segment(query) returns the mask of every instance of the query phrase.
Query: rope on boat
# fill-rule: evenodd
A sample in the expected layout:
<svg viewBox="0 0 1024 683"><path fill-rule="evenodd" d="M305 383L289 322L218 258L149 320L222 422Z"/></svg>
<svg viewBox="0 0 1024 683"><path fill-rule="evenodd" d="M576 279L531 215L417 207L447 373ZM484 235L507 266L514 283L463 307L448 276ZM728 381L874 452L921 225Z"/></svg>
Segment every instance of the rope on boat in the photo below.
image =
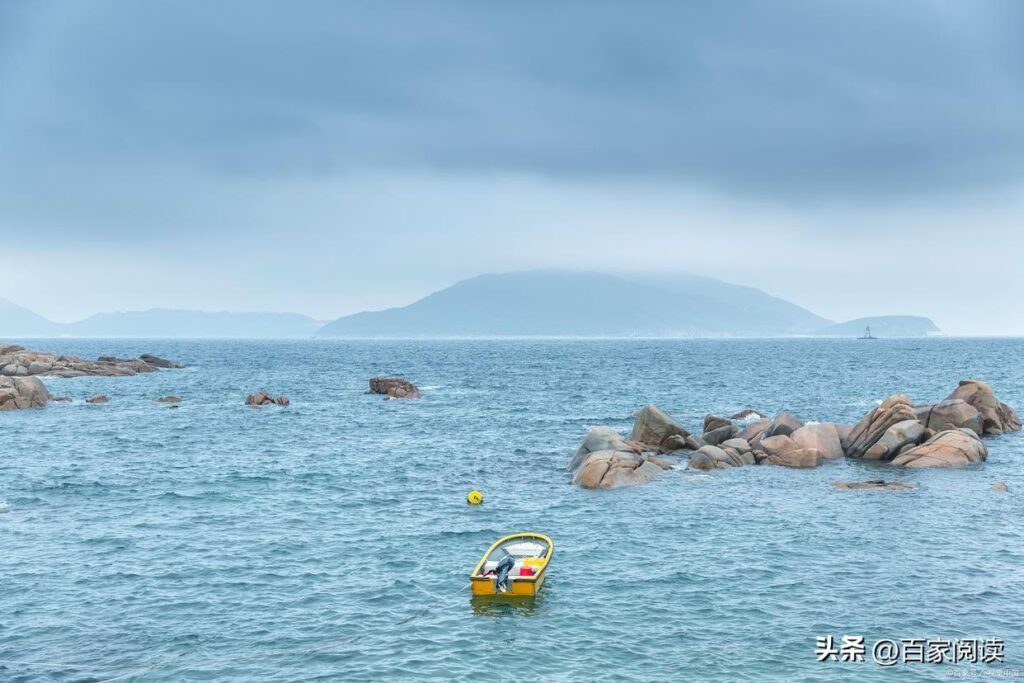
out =
<svg viewBox="0 0 1024 683"><path fill-rule="evenodd" d="M131 672L110 678L102 679L97 683L113 683L117 681L127 680L168 665L184 656L193 652L218 637L222 637L226 633L220 633L202 640L191 647L157 662L140 662L106 665L34 661L0 660L0 665L31 667L45 667L57 669L104 670L137 669ZM364 633L356 637L329 642L320 646L266 651L245 655L208 660L203 663L207 665L220 665L234 662L272 657L318 653L341 644L351 646L366 638L369 634ZM401 626L427 615L436 604L427 606L419 612L394 623L393 626ZM420 590L436 600L443 600L442 596L421 587ZM466 584L457 589L461 592L471 585Z"/></svg>

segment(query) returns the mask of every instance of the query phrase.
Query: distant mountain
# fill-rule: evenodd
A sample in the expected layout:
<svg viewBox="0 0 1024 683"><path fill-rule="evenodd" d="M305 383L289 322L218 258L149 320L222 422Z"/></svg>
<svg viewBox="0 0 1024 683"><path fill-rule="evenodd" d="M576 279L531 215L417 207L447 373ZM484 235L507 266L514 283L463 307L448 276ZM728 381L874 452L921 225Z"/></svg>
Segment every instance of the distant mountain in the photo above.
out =
<svg viewBox="0 0 1024 683"><path fill-rule="evenodd" d="M62 334L79 337L181 337L262 338L309 338L322 324L309 317L300 314L251 312L212 312L166 309L152 309L144 311L105 313L97 314L78 322L63 325Z"/></svg>
<svg viewBox="0 0 1024 683"><path fill-rule="evenodd" d="M283 313L239 312L209 312L185 310L153 309L145 311L102 313L74 323L54 323L32 312L0 299L0 338L35 337L59 337L188 338L309 338L323 324L305 315Z"/></svg>
<svg viewBox="0 0 1024 683"><path fill-rule="evenodd" d="M26 337L55 336L58 325L31 311L15 304L5 299L0 299L0 334L4 337Z"/></svg>
<svg viewBox="0 0 1024 683"><path fill-rule="evenodd" d="M557 336L773 336L811 332L832 322L807 310L754 288L733 285L715 279L688 275L671 278L627 278L592 272L562 271L527 271L501 274L489 274L467 279L404 307L346 316L324 326L315 336L324 337Z"/></svg>
<svg viewBox="0 0 1024 683"><path fill-rule="evenodd" d="M858 337L864 334L866 328L870 326L872 335L876 337L919 337L940 332L940 330L930 318L916 316L879 316L861 318L828 326L816 331L815 335L825 336Z"/></svg>

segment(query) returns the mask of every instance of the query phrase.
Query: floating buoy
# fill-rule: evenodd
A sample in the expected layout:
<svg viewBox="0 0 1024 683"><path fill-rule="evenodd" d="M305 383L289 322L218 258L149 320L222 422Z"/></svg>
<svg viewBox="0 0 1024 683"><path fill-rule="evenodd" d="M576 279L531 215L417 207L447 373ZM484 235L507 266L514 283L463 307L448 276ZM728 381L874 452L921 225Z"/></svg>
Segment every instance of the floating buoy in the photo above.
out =
<svg viewBox="0 0 1024 683"><path fill-rule="evenodd" d="M478 505L482 503L484 498L482 493L477 490L472 490L467 496L467 503L471 505Z"/></svg>

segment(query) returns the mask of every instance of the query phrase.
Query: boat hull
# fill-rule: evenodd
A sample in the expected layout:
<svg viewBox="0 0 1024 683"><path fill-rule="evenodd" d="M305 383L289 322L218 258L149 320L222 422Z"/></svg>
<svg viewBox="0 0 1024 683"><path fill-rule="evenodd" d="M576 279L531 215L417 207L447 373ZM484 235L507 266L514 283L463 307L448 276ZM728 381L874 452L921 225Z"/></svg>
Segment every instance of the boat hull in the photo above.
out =
<svg viewBox="0 0 1024 683"><path fill-rule="evenodd" d="M512 577L511 589L502 594L495 590L495 582L494 577L481 577L477 576L471 577L471 587L473 596L496 596L525 597L536 596L545 581L546 572L542 572L538 575L533 577Z"/></svg>

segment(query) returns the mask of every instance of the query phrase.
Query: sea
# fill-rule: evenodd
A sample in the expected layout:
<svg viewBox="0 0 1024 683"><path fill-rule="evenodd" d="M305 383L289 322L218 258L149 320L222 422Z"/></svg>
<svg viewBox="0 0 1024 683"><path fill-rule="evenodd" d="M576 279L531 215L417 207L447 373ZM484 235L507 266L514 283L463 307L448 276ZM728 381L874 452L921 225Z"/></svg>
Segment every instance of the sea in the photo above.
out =
<svg viewBox="0 0 1024 683"><path fill-rule="evenodd" d="M697 432L706 413L729 415L749 406L771 414L784 408L803 420L855 422L888 395L905 392L920 403L941 400L965 377L989 381L1000 398L1024 413L1024 339L933 339L270 341L168 340L22 340L31 349L89 357L151 353L181 361L185 368L127 377L44 378L49 391L74 401L0 416L0 681L933 681L954 678L1020 678L1024 654L1024 434L990 437L988 462L960 469L912 470L842 459L807 471L762 465L707 473L675 468L645 486L589 491L570 484L565 467L590 426L607 425L628 434L634 411L652 402ZM556 543L547 583L533 601L473 600L468 589L468 573L494 539L518 531L543 532ZM878 641L893 640L902 647L974 641L1002 658L943 664L873 658ZM422 387L422 400L388 400L364 393L374 375L403 375ZM883 478L913 484L910 491L838 491L832 482ZM243 399L258 389L289 396L291 405L249 409ZM170 393L183 399L176 410L153 400ZM82 399L99 392L110 396L108 404L88 405ZM470 490L483 492L483 505L467 505ZM848 662L832 656L846 637Z"/></svg>

